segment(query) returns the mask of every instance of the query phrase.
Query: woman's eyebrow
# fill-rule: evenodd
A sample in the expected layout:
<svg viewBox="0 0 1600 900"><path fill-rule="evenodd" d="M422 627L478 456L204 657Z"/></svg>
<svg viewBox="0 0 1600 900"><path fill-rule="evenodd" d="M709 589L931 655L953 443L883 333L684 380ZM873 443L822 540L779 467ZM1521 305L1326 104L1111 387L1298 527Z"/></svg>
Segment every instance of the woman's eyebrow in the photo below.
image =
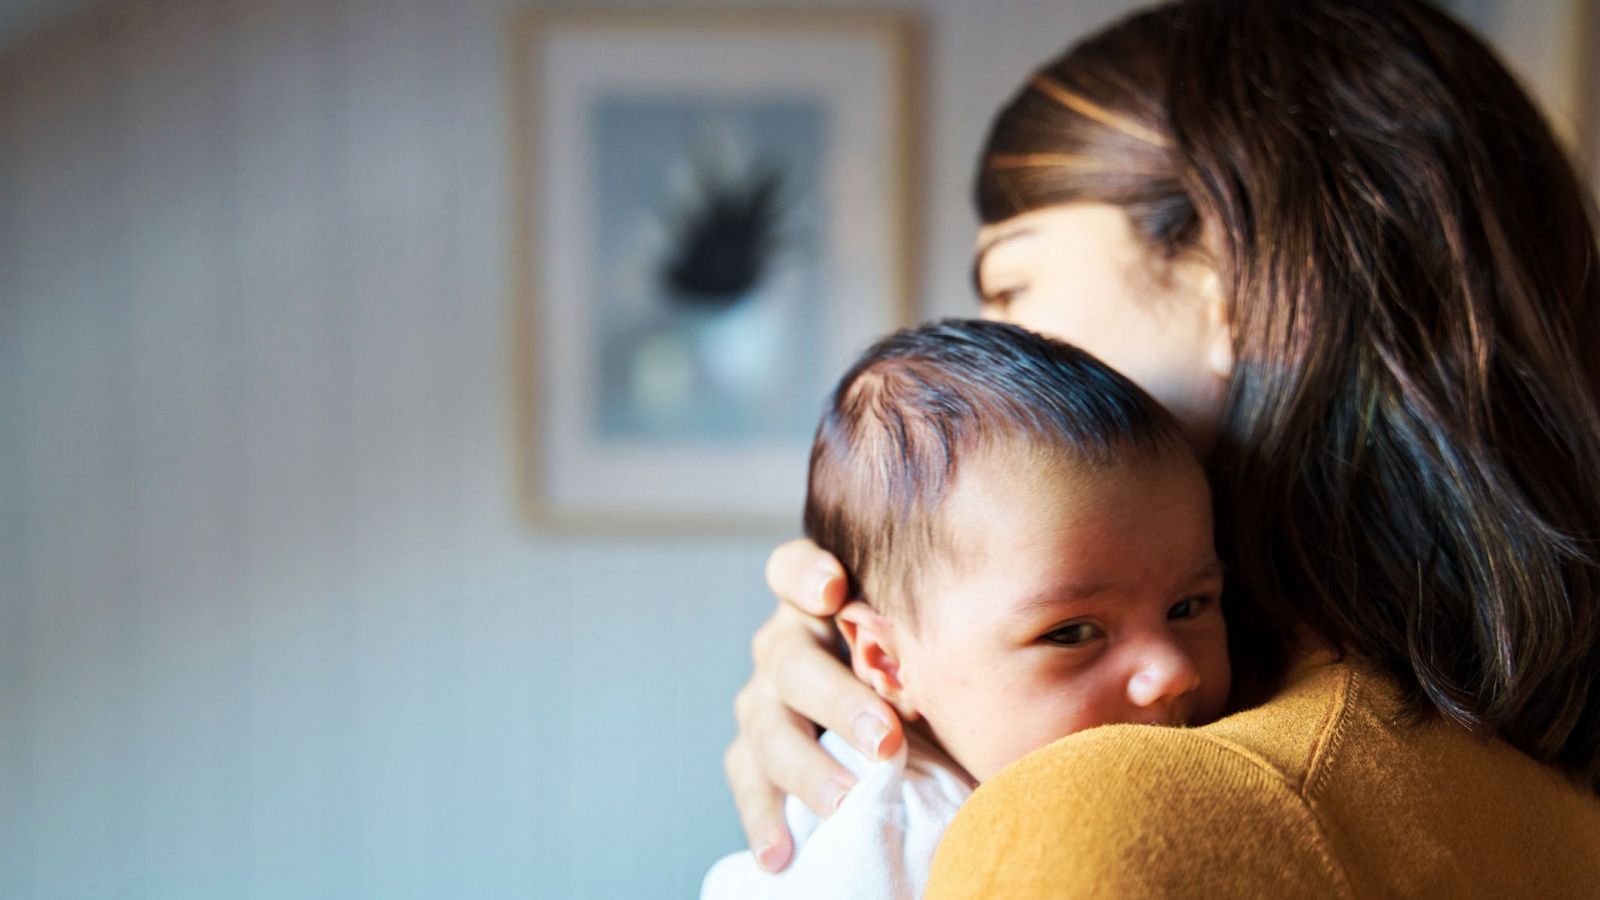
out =
<svg viewBox="0 0 1600 900"><path fill-rule="evenodd" d="M1019 237L1034 234L1034 229L1030 227L1023 227L1004 232L982 243L975 254L972 266L971 279L974 290L981 300L984 294L981 279L982 263L989 251L998 245Z"/></svg>

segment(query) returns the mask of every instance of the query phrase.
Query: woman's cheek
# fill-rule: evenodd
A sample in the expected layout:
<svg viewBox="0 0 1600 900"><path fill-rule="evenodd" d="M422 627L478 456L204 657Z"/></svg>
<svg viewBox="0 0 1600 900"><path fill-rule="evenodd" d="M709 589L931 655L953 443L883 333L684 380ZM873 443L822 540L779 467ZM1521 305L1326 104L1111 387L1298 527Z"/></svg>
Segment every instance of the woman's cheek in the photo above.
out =
<svg viewBox="0 0 1600 900"><path fill-rule="evenodd" d="M1005 319L1011 323L1046 336L1071 343L1097 356L1102 356L1104 348L1096 349L1095 344L1099 343L1084 322L1073 314L1073 307L1064 301L1052 300L1040 292L1030 291L1013 299L1006 310Z"/></svg>

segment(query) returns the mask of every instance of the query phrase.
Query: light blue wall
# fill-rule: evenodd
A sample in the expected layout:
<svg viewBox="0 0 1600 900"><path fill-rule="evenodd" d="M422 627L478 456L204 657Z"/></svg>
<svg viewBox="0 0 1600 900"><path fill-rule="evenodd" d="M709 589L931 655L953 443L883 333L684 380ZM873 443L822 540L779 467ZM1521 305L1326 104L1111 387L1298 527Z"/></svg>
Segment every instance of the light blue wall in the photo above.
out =
<svg viewBox="0 0 1600 900"><path fill-rule="evenodd" d="M106 4L5 51L0 66L0 897L688 897L709 862L742 840L720 771L733 691L748 673L748 636L769 608L759 573L775 534L716 539L559 538L529 530L516 513L507 328L509 255L502 3L368 0L144 0ZM923 4L930 28L922 214L929 310L967 311L968 167L988 115L1032 63L1126 4L948 0Z"/></svg>

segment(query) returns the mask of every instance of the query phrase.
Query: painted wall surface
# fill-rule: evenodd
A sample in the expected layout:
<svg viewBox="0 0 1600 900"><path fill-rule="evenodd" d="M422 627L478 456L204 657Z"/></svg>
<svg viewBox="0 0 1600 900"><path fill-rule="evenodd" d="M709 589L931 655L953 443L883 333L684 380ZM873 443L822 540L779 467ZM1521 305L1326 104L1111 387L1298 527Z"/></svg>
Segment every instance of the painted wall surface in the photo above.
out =
<svg viewBox="0 0 1600 900"><path fill-rule="evenodd" d="M771 608L760 575L774 533L721 539L578 538L534 533L517 514L509 343L510 212L504 40L510 5L490 0L134 0L100 5L9 47L0 60L0 835L0 896L11 898L687 897L712 859L743 842L720 771L733 693L748 673L748 636ZM1031 66L1129 3L933 0L917 5L927 27L923 194L925 309L941 314L970 311L968 173L987 118Z"/></svg>

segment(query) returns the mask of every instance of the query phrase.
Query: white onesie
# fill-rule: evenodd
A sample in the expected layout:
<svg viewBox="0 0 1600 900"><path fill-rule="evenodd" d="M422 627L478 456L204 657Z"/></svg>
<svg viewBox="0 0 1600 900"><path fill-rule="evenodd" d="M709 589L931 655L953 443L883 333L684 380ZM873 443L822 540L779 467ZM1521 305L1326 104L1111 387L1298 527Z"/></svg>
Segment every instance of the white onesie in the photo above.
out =
<svg viewBox="0 0 1600 900"><path fill-rule="evenodd" d="M821 745L859 779L836 812L826 820L819 819L795 796L786 798L786 818L797 847L792 865L776 875L762 871L749 850L733 854L714 864L702 883L701 900L736 900L792 898L799 900L913 900L920 899L941 834L973 790L966 776L948 757L924 740L908 732L906 744L893 759L872 762L831 731L823 733Z"/></svg>

